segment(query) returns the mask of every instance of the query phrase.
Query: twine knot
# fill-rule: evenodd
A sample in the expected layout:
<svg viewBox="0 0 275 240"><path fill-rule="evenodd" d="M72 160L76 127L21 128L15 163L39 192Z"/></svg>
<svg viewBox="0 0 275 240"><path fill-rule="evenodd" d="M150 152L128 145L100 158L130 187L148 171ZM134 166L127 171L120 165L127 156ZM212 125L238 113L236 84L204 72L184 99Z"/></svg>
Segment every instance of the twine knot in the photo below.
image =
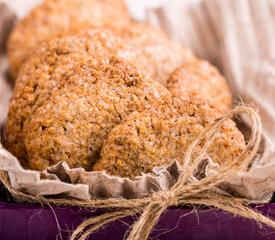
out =
<svg viewBox="0 0 275 240"><path fill-rule="evenodd" d="M166 203L164 204L168 207L171 206L176 206L178 205L178 201L175 194L175 191L171 190L167 190L169 191L159 191L152 194L151 197L152 202L157 202Z"/></svg>

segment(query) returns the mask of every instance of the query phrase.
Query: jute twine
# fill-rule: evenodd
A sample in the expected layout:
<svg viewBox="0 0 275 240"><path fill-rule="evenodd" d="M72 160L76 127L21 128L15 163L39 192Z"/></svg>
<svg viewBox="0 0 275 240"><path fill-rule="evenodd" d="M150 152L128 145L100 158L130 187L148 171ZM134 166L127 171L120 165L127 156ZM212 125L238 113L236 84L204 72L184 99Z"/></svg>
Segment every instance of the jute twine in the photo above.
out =
<svg viewBox="0 0 275 240"><path fill-rule="evenodd" d="M91 200L87 201L70 199L59 199L45 198L42 196L34 196L15 190L11 185L7 173L1 170L0 174L2 182L13 195L29 202L38 202L48 204L76 206L95 208L115 208L115 210L87 220L78 226L71 236L71 240L78 239L84 240L96 230L102 226L117 219L137 214L142 213L139 219L133 225L127 239L132 240L147 239L153 227L166 209L171 206L182 206L188 204L195 204L204 205L221 209L265 224L275 228L275 222L247 206L252 201L242 198L222 195L217 189L218 186L233 175L237 171L246 170L255 157L260 143L262 127L259 115L253 108L245 106L239 106L233 110L217 120L194 140L187 151L181 173L176 183L167 191L159 191L154 193L148 197L140 199L120 199L114 198L103 200ZM241 113L246 113L250 116L252 123L252 131L250 139L242 153L229 165L225 166L210 176L200 179L196 179L194 175L199 165L204 159L206 150L212 142L223 123L234 115ZM194 149L200 142L204 139L204 145L199 153L194 153Z"/></svg>

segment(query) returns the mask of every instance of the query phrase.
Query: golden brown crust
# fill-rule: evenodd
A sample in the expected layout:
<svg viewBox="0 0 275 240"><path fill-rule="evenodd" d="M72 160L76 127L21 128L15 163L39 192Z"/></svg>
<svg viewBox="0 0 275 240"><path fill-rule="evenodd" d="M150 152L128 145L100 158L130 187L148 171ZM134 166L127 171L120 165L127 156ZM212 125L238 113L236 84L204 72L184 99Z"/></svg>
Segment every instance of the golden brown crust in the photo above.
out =
<svg viewBox="0 0 275 240"><path fill-rule="evenodd" d="M60 161L66 161L71 168L76 167L83 167L87 170L91 170L94 163L98 160L100 151L109 131L131 112L139 110L141 111L155 104L159 101L171 98L168 90L156 82L152 80L144 78L140 71L126 61L119 58L113 58L95 59L88 61L82 59L74 60L75 64L66 69L65 78L53 91L50 98L42 104L32 116L26 131L26 135L24 143L28 157L28 162L31 169L42 170Z"/></svg>
<svg viewBox="0 0 275 240"><path fill-rule="evenodd" d="M195 61L189 62L182 66L176 69L171 75L168 80L167 85L168 90L176 97L180 97L184 95L189 92L193 93L198 94L204 99L208 101L212 104L218 109L222 112L226 112L231 109L232 105L232 97L228 86L226 80L214 66L204 60L197 60Z"/></svg>
<svg viewBox="0 0 275 240"><path fill-rule="evenodd" d="M81 57L85 59L91 59L96 55L119 55L120 51L126 55L129 50L129 55L134 54L132 50L109 30L105 30L97 28L80 31L76 35L72 34L62 35L61 37L55 38L43 43L37 47L34 53L22 67L17 80L12 98L10 102L8 119L6 132L7 138L7 146L10 151L21 160L23 165L26 158L26 154L24 144L24 140L27 128L32 115L51 95L52 91L67 74L67 70L71 68Z"/></svg>
<svg viewBox="0 0 275 240"><path fill-rule="evenodd" d="M143 24L133 24L134 29L118 28L112 29L90 28L81 30L67 34L61 34L59 37L53 38L39 45L31 56L22 67L16 83L13 96L10 102L10 107L7 128L7 147L11 152L24 162L26 154L24 146L24 138L26 134L25 130L29 123L31 116L36 110L50 95L51 91L55 88L59 81L63 78L67 68L79 57L88 58L100 55L106 55L121 56L133 63L137 65L140 70L147 75L153 77L157 72L162 70L162 64L154 65L157 58L148 58L144 57L144 52L151 51L147 43L154 44L149 41L151 39L150 34L157 36L155 42L161 41L162 38L166 39L162 31ZM182 62L185 58L184 55L181 59ZM123 39L117 36L115 35L121 35ZM165 55L160 55L167 59ZM171 69L173 64L170 64Z"/></svg>
<svg viewBox="0 0 275 240"><path fill-rule="evenodd" d="M14 81L22 64L30 54L35 46L39 43L67 30L69 24L71 32L83 27L92 26L102 26L110 28L123 38L126 44L132 45L135 51L140 52L136 58L132 58L133 62L143 69L148 69L147 72L151 72L159 83L165 85L168 77L175 68L187 62L195 59L191 52L178 44L171 42L163 31L150 25L137 23L131 21L124 16L122 18L109 16L104 19L110 10L107 6L103 11L100 7L104 5L105 1L92 0L97 4L88 5L87 0L80 1L81 4L77 7L74 6L77 0L70 0L68 7L64 8L62 0L58 0L56 4L55 1L49 1L31 12L27 17L20 22L15 30L11 35L8 46L11 65L11 69ZM81 18L79 12L89 10L90 7L95 11L100 8L97 12L101 13L98 17L96 13L93 18L85 19L86 13ZM113 0L110 5L115 3L122 6L122 0L119 1ZM69 20L63 19L64 15L69 16ZM118 8L119 12L123 12L123 7ZM75 7L77 11L70 12ZM113 14L118 14L116 9Z"/></svg>
<svg viewBox="0 0 275 240"><path fill-rule="evenodd" d="M8 53L11 66L11 73L14 81L22 64L31 53L34 48L39 43L50 38L52 36L58 33L63 32L70 28L77 29L81 27L86 27L91 25L99 27L107 24L118 25L126 25L130 18L127 12L126 6L123 0L49 0L32 10L24 19L20 21L11 35L8 44Z"/></svg>
<svg viewBox="0 0 275 240"><path fill-rule="evenodd" d="M154 27L148 24L132 23L130 25L124 26L120 26L119 29L116 29L119 35L128 43L134 47L138 53L139 57L130 61L137 65L140 69L144 69L149 68L149 70L158 82L165 86L168 78L174 69L188 62L193 61L196 59L192 52L179 44L171 41L162 30Z"/></svg>
<svg viewBox="0 0 275 240"><path fill-rule="evenodd" d="M186 95L181 99L174 99L158 106L141 112L135 112L127 117L110 132L101 152L101 160L95 165L94 169L99 171L104 170L109 174L133 178L142 174L152 172L153 167L158 166L168 165L176 159L181 165L186 151L193 140L208 126L212 123L214 119L220 117L220 113L194 95ZM233 121L229 120L223 125L212 145L209 148L207 152L214 162L221 164L229 164L242 151L245 146L243 135L239 131ZM195 151L201 150L202 145L199 145Z"/></svg>

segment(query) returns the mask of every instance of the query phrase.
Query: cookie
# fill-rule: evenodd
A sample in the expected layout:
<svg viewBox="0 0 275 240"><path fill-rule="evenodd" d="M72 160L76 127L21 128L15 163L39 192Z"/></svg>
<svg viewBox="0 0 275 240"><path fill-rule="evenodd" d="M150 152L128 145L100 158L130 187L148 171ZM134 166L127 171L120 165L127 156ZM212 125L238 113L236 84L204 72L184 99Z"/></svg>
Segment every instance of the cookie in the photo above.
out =
<svg viewBox="0 0 275 240"><path fill-rule="evenodd" d="M186 151L194 139L216 119L222 115L216 109L208 105L197 96L190 94L181 99L174 98L174 99L142 112L135 112L128 116L118 125L111 130L101 152L101 157L100 161L96 163L93 169L96 171L106 171L107 174L124 177L128 177L132 179L144 173L151 173L154 167L169 165L176 159L182 165ZM235 157L239 155L244 148L245 144L243 136L232 120L228 120L223 125L216 137L214 141L207 150L206 158L211 158L213 162L223 165L231 163ZM201 144L196 147L195 151L200 151L203 145Z"/></svg>
<svg viewBox="0 0 275 240"><path fill-rule="evenodd" d="M61 35L40 44L22 67L17 79L13 96L10 102L10 107L7 126L7 147L11 152L24 162L26 154L24 146L25 130L29 123L31 116L36 110L50 95L52 91L63 77L67 67L80 57L93 58L94 55L109 55L122 57L137 65L142 72L150 77L154 77L156 69L162 70L161 65L154 66L156 59L148 58L143 54L148 50L145 43L150 41L150 34L159 35L155 39L160 39L166 36L160 31L149 31L150 27L147 25L135 23L133 29L128 29L121 28L111 29L93 28L83 29L70 33ZM184 54L181 60L184 61Z"/></svg>
<svg viewBox="0 0 275 240"><path fill-rule="evenodd" d="M149 68L149 72L153 75L158 82L165 86L170 74L172 73L174 69L188 62L196 60L196 57L192 53L192 52L181 45L171 41L167 36L162 30L147 24L131 23L131 25L123 26L118 29L118 33L124 40L135 48L139 56L137 59L128 59L134 63L142 69Z"/></svg>
<svg viewBox="0 0 275 240"><path fill-rule="evenodd" d="M75 60L74 65L70 65L66 70L64 78L52 92L51 97L40 106L32 116L26 130L26 136L24 142L28 158L27 162L31 169L42 170L61 161L66 161L71 168L76 167L82 167L87 170L91 170L94 164L99 158L99 154L103 144L108 134L114 126L118 124L131 112L144 110L160 101L170 99L170 94L168 90L155 81L144 77L138 69L123 59L113 57L109 58L96 58L88 62L86 58Z"/></svg>
<svg viewBox="0 0 275 240"><path fill-rule="evenodd" d="M167 87L170 92L176 97L180 97L184 95L189 92L201 95L201 97L209 102L222 112L224 113L228 111L232 108L232 97L228 86L226 80L216 68L205 60L198 60L189 62L182 66L178 68L172 73L167 82Z"/></svg>
<svg viewBox="0 0 275 240"><path fill-rule="evenodd" d="M39 43L50 38L52 36L61 32L67 31L69 29L78 29L84 26L86 27L91 25L93 26L116 25L124 25L130 20L124 0L47 0L46 2L32 10L24 19L19 22L10 37L8 44L8 52L11 68L11 75L15 81L18 73L18 72L22 64L28 57Z"/></svg>
<svg viewBox="0 0 275 240"><path fill-rule="evenodd" d="M145 24L133 23L134 27L127 30L126 28L91 28L83 29L60 35L40 44L22 67L17 79L13 96L11 100L7 128L7 147L11 152L24 162L26 154L24 144L25 130L29 123L31 116L36 110L50 95L52 91L63 77L67 67L74 63L74 60L80 57L93 58L94 55L111 56L118 56L126 59L133 63L145 74L153 78L158 74L155 73L164 69L161 63L170 57L160 54L160 64L157 64L157 52L155 52L156 56L151 58L147 58L146 50L151 52L149 44L154 45L148 40L152 39L151 35L157 36L155 42L162 42L162 38L168 41L163 32ZM191 52L189 57L188 51L181 47L183 53L180 57L180 62L193 58ZM173 63L169 63L171 72ZM169 75L166 70L164 75ZM172 54L177 55L176 51Z"/></svg>
<svg viewBox="0 0 275 240"><path fill-rule="evenodd" d="M18 157L23 165L25 165L26 155L24 144L24 139L26 134L26 130L33 113L51 96L51 92L56 88L60 81L66 77L67 69L71 69L75 62L78 62L79 58L92 59L94 55L118 55L119 51L127 52L128 48L120 38L115 36L111 31L94 28L80 31L76 35L72 34L64 35L60 37L54 38L42 43L35 51L22 67L15 85L13 96L10 101L8 119L6 131L7 141L7 147L14 155ZM133 54L132 48L128 51Z"/></svg>

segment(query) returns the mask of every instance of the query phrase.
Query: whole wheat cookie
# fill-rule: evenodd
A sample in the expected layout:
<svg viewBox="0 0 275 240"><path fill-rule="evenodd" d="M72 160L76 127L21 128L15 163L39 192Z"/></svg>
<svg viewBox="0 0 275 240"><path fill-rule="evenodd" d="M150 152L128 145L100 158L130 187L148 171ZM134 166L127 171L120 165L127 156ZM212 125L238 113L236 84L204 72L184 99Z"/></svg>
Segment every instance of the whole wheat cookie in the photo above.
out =
<svg viewBox="0 0 275 240"><path fill-rule="evenodd" d="M208 101L223 113L226 112L232 108L232 97L228 86L226 80L216 68L205 60L198 60L189 62L178 68L172 73L167 82L167 87L170 92L176 97L181 97L189 92L194 93L200 95L203 99Z"/></svg>
<svg viewBox="0 0 275 240"><path fill-rule="evenodd" d="M195 138L217 118L222 115L212 107L202 101L198 96L190 94L181 99L174 98L173 100L153 107L142 112L135 112L128 116L118 125L111 130L101 152L101 157L100 161L96 163L93 170L98 171L105 171L111 175L134 178L135 176L139 176L143 173L150 173L155 166L169 165L175 160L182 164L187 149ZM235 157L239 155L244 148L245 144L243 136L232 120L228 120L223 125L216 138L207 151L207 157L211 158L213 162L221 164L227 164L232 162ZM200 144L195 150L199 152L203 145Z"/></svg>
<svg viewBox="0 0 275 240"><path fill-rule="evenodd" d="M76 167L82 167L87 170L91 170L93 165L98 159L101 148L108 134L114 126L118 124L130 113L136 111L141 111L161 101L165 101L171 98L171 94L167 89L155 81L144 77L138 69L123 59L112 57L111 58L95 59L91 61L84 59L80 59L68 68L64 76L65 77L53 91L50 98L41 105L32 116L26 131L26 136L24 142L28 159L28 164L30 168L38 170L43 170L47 167L62 161L66 161L71 168Z"/></svg>
<svg viewBox="0 0 275 240"><path fill-rule="evenodd" d="M152 26L148 24L132 23L126 26L121 26L120 28L116 28L116 32L128 43L133 46L139 57L137 58L128 59L142 69L148 69L147 71L154 75L155 79L160 83L165 86L170 74L172 73L174 69L188 62L195 61L196 57L192 53L192 52L181 45L171 41L164 32L160 29Z"/></svg>
<svg viewBox="0 0 275 240"><path fill-rule="evenodd" d="M39 45L28 60L23 65L21 69L14 89L13 96L10 101L8 118L6 131L7 141L7 148L16 156L20 159L22 164L25 165L26 155L24 144L24 140L29 123L33 113L51 96L51 92L56 88L60 81L64 79L68 74L67 70L71 68L80 58L91 59L95 56L104 55L122 56L121 55L136 57L135 51L110 30L98 28L90 28L81 30L76 33L66 34L51 39Z"/></svg>
<svg viewBox="0 0 275 240"><path fill-rule="evenodd" d="M156 58L146 58L143 53L148 50L145 44L151 38L149 34L159 35L158 39L162 38L162 31L155 30L155 33L149 32L150 26L142 24L133 24L134 29L110 29L94 28L82 29L75 32L64 34L41 43L22 67L16 82L13 96L10 102L8 120L6 133L7 137L7 147L11 152L24 162L26 155L24 144L24 140L27 128L32 115L38 107L42 105L45 100L51 96L51 92L57 85L60 80L63 79L67 68L70 68L74 61L81 57L89 59L99 55L109 55L122 57L137 65L140 70L145 74L152 77L155 76L156 69L162 70L161 64L154 67ZM142 29L147 29L146 34L142 34ZM183 53L181 60L187 59ZM142 46L139 51L138 45Z"/></svg>
<svg viewBox="0 0 275 240"><path fill-rule="evenodd" d="M77 29L84 26L86 27L90 25L100 27L106 25L123 25L130 21L126 6L123 0L49 0L32 10L24 19L19 22L10 37L8 44L8 54L11 66L11 75L15 81L18 73L18 72L22 64L28 57L39 43L50 38L52 36L58 33L63 32L69 29Z"/></svg>
<svg viewBox="0 0 275 240"><path fill-rule="evenodd" d="M32 115L41 104L50 96L52 91L61 79L63 79L67 69L74 63L75 59L82 57L87 59L97 55L117 56L125 58L136 65L145 74L151 77L155 77L157 72L165 69L161 63L169 58L169 51L166 51L167 55L160 53L160 64L157 63L157 52L155 52L156 56L152 55L147 58L145 53L151 49L155 49L150 41L152 35L159 37L155 37L156 45L164 39L168 41L163 32L148 25L144 24L133 23L134 28L126 29L128 28L89 28L71 32L50 39L40 44L22 67L17 79L13 96L10 102L10 107L7 128L7 147L11 152L24 162L26 155L24 144L24 139L26 134L26 130ZM183 51L178 64L193 59L193 55L183 48L179 47ZM178 51L174 51L172 55L177 55ZM169 65L172 72L172 61ZM165 77L169 72L165 70Z"/></svg>

